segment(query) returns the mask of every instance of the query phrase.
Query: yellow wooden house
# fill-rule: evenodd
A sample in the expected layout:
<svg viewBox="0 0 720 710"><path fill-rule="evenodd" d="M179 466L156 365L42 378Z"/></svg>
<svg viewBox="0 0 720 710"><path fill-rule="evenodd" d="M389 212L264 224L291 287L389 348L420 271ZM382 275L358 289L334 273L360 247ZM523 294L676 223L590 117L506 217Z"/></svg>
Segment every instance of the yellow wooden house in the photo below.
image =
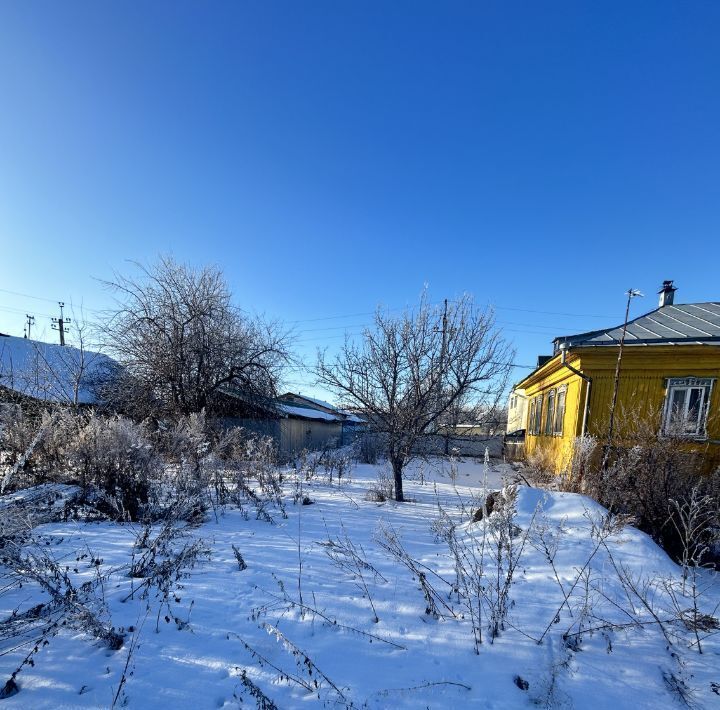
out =
<svg viewBox="0 0 720 710"><path fill-rule="evenodd" d="M711 470L720 464L720 329L720 303L674 304L674 288L671 281L665 281L657 309L628 322L623 347L615 419L630 412L643 417L663 436L674 436L699 456L703 469ZM585 433L602 442L607 436L618 354L623 325L616 327L556 338L552 356L539 359L539 366L513 388L527 400L525 454L541 456L546 465L558 473L568 470L579 437Z"/></svg>

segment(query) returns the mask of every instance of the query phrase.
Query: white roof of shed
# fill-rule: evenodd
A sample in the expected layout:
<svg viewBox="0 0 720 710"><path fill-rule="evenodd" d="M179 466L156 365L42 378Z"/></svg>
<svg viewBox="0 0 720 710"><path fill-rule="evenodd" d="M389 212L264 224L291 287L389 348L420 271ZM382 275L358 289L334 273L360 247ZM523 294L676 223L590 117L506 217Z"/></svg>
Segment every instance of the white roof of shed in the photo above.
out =
<svg viewBox="0 0 720 710"><path fill-rule="evenodd" d="M344 417L331 414L314 408L295 406L276 401L275 407L281 412L289 416L294 416L308 419L312 419L328 421L342 421Z"/></svg>
<svg viewBox="0 0 720 710"><path fill-rule="evenodd" d="M97 399L92 386L95 379L109 367L116 363L106 355L69 346L64 346L11 336L1 336L0 341L0 385L23 395L48 402L63 403L96 404Z"/></svg>

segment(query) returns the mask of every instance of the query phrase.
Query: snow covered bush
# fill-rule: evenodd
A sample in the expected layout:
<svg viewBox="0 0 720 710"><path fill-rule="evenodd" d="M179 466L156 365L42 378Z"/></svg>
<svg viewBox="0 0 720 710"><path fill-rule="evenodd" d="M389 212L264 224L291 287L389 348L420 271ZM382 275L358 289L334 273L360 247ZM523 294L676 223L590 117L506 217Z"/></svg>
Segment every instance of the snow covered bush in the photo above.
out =
<svg viewBox="0 0 720 710"><path fill-rule="evenodd" d="M37 419L26 416L19 406L3 406L0 410L0 465L2 473L0 484L0 493L16 485L18 475L27 464L27 459L39 441L40 424Z"/></svg>
<svg viewBox="0 0 720 710"><path fill-rule="evenodd" d="M375 465L383 452L383 446L380 435L370 432L365 432L356 438L353 444L353 451L355 459L360 463Z"/></svg>
<svg viewBox="0 0 720 710"><path fill-rule="evenodd" d="M337 479L337 483L341 483L343 479L348 477L350 471L352 466L352 462L347 450L338 449L336 450L328 450L323 453L320 460L328 478L328 482L332 485L334 475Z"/></svg>
<svg viewBox="0 0 720 710"><path fill-rule="evenodd" d="M716 502L720 500L720 471L704 474L700 470L701 460L684 445L688 441L679 436L665 436L657 430L656 423L659 419L644 412L621 411L618 420L618 434L608 457L609 464L605 470L598 462L586 467L584 490L608 508L631 515L641 529L648 533L676 560L682 557L684 544L678 533L678 505L686 505L695 495L709 496ZM706 546L708 534L720 526L720 502L702 528L696 531L696 544Z"/></svg>
<svg viewBox="0 0 720 710"><path fill-rule="evenodd" d="M163 465L144 426L120 416L106 417L93 413L76 438L68 447L69 458L80 477L80 483L86 492L92 486L102 493L99 507L112 516L120 519L137 520L141 517L144 507L149 501L153 484L159 483L163 470Z"/></svg>
<svg viewBox="0 0 720 710"><path fill-rule="evenodd" d="M273 504L280 510L283 518L287 517L284 506L282 484L282 474L278 465L277 447L274 440L268 436L249 438L246 443L240 466L235 469L235 481L239 493L247 494L249 480L255 480L259 487L260 498L264 510L265 503ZM253 498L253 502L258 506L258 501ZM257 514L260 515L260 507Z"/></svg>
<svg viewBox="0 0 720 710"><path fill-rule="evenodd" d="M211 508L216 517L231 502L243 508L248 502L255 508L260 518L271 519L268 508L277 507L285 517L282 486L282 474L279 466L276 445L271 437L258 436L238 427L225 427L206 417L204 412L179 417L172 423L163 422L154 435L156 450L163 460L165 471L162 488L161 509L172 505L186 516L194 517Z"/></svg>
<svg viewBox="0 0 720 710"><path fill-rule="evenodd" d="M446 542L454 562L455 576L452 591L471 625L474 649L477 654L487 631L490 644L504 631L512 600L510 594L523 551L534 528L535 513L532 518L525 532L516 525L518 491L516 486L507 486L501 491L486 493L471 521L468 521L468 511L463 503L457 512L444 508L439 499L437 503L440 516L433 525L434 532ZM458 513L462 522L458 522Z"/></svg>
<svg viewBox="0 0 720 710"><path fill-rule="evenodd" d="M319 458L315 452L311 452L304 448L295 458L292 465L296 473L297 478L303 478L307 482L313 481L316 477L320 462Z"/></svg>
<svg viewBox="0 0 720 710"><path fill-rule="evenodd" d="M370 486L366 494L366 499L373 502L383 502L390 500L394 497L394 483L389 471L385 468L381 468L378 472L375 483Z"/></svg>
<svg viewBox="0 0 720 710"><path fill-rule="evenodd" d="M218 433L217 438L210 445L208 456L203 460L206 467L206 485L210 486L212 493L223 506L227 502L235 503L243 511L248 503L255 508L258 519L272 521L271 508L277 508L283 518L287 517L283 497L283 476L278 460L277 446L272 437L253 435L244 430L238 429Z"/></svg>
<svg viewBox="0 0 720 710"><path fill-rule="evenodd" d="M13 463L27 450L37 431L38 422L24 414L20 406L10 405L3 405L0 409L0 459L4 465Z"/></svg>
<svg viewBox="0 0 720 710"><path fill-rule="evenodd" d="M556 476L553 470L553 452L540 443L532 451L527 457L527 477L532 484L541 487L549 487L556 481Z"/></svg>
<svg viewBox="0 0 720 710"><path fill-rule="evenodd" d="M578 492L582 492L585 484L586 473L591 471L593 465L597 466L599 455L599 448L596 438L586 434L574 438L572 448L572 455L569 464L568 470L565 475L564 487L570 490Z"/></svg>
<svg viewBox="0 0 720 710"><path fill-rule="evenodd" d="M4 470L0 487L0 491L11 488L15 489L50 481L63 482L73 477L67 459L67 449L69 442L75 438L79 429L84 425L85 418L75 410L61 409L39 411L29 414L18 407L0 409L0 464Z"/></svg>
<svg viewBox="0 0 720 710"><path fill-rule="evenodd" d="M178 418L171 427L160 438L167 463L173 465L172 486L174 499L178 499L201 501L209 494L213 485L217 494L212 499L215 505L222 505L224 501L221 490L218 490L217 472L211 452L212 445L204 412Z"/></svg>

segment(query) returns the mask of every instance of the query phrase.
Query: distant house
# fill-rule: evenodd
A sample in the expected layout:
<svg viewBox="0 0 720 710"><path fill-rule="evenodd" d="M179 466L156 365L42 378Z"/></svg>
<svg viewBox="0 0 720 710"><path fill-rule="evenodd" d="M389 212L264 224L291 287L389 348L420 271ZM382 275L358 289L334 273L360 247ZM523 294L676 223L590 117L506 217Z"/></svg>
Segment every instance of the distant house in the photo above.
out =
<svg viewBox="0 0 720 710"><path fill-rule="evenodd" d="M365 424L363 420L351 413L340 409L324 401L289 392L273 400L262 403L255 403L256 411L252 417L244 416L224 417L228 426L241 426L255 433L270 436L276 441L279 453L283 456L292 456L303 450L318 450L326 448L333 448L350 443L356 434ZM242 398L240 394L225 390L226 394Z"/></svg>
<svg viewBox="0 0 720 710"><path fill-rule="evenodd" d="M114 360L102 354L81 349L0 334L0 402L24 405L54 404L59 405L98 405L97 384L116 364Z"/></svg>
<svg viewBox="0 0 720 710"><path fill-rule="evenodd" d="M720 375L720 302L674 304L674 288L671 280L663 283L658 308L629 322L624 344L616 407L616 413L631 412L648 420L660 435L682 439L682 447L697 455L703 468L709 471L720 463L720 391L716 383ZM608 434L616 364L623 327L621 325L554 339L554 353L512 389L514 396L527 398L526 454L540 451L557 472L567 470L577 436L588 434L603 440Z"/></svg>
<svg viewBox="0 0 720 710"><path fill-rule="evenodd" d="M506 431L509 434L527 429L527 398L523 389L516 387L511 393L508 400L507 422Z"/></svg>
<svg viewBox="0 0 720 710"><path fill-rule="evenodd" d="M338 408L325 401L299 394L288 392L277 398L277 407L289 421L286 426L287 432L284 443L294 449L301 448L314 449L321 448L335 441L337 445L348 445L365 426L365 421L354 413Z"/></svg>

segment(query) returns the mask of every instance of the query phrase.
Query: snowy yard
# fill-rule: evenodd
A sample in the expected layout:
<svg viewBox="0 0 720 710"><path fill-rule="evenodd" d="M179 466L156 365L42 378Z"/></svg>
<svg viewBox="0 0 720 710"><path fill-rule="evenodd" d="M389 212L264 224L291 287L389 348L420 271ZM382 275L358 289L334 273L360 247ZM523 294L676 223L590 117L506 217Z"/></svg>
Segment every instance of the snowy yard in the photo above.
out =
<svg viewBox="0 0 720 710"><path fill-rule="evenodd" d="M499 635L493 639L484 616L480 623L482 641L476 654L470 611L454 587L458 566L442 533L455 523L455 537L466 554L493 521L470 522L486 474L489 489L499 489L514 472L509 465L495 464L485 473L482 461L464 460L452 482L447 463L413 463L404 491L411 503L372 502L365 497L382 466L354 465L350 481L331 485L321 476L303 486L313 505L292 504L292 485L286 484L286 519L278 508L269 510L273 523L228 508L187 533L204 541L208 551L170 591L166 604L155 587L144 599L141 578L127 575L141 525L100 522L54 522L38 524L33 534L47 553L67 567L76 587L109 574L95 594L107 603L103 618L126 636L118 651L75 629L61 629L17 675L18 693L2 701L7 708L107 707L112 704L125 669L127 675L116 702L135 708L167 708L278 707L473 707L510 708L526 706L592 708L720 707L720 636L704 637L698 654L696 633L669 618L673 610L665 586L680 587L681 571L646 535L630 527L598 533L604 509L585 497L519 486L513 543L519 561L509 590L507 616ZM15 586L0 566L0 618L48 600L33 582ZM0 653L0 688L29 652L6 642ZM395 535L436 597L430 604L416 575L386 549ZM720 591L715 580L705 573L701 583L711 585L701 600L702 610L716 617ZM627 590L627 580L633 580L651 603L650 610ZM498 581L487 547L488 588ZM233 545L248 566L241 571ZM350 542L357 556L347 555Z"/></svg>

